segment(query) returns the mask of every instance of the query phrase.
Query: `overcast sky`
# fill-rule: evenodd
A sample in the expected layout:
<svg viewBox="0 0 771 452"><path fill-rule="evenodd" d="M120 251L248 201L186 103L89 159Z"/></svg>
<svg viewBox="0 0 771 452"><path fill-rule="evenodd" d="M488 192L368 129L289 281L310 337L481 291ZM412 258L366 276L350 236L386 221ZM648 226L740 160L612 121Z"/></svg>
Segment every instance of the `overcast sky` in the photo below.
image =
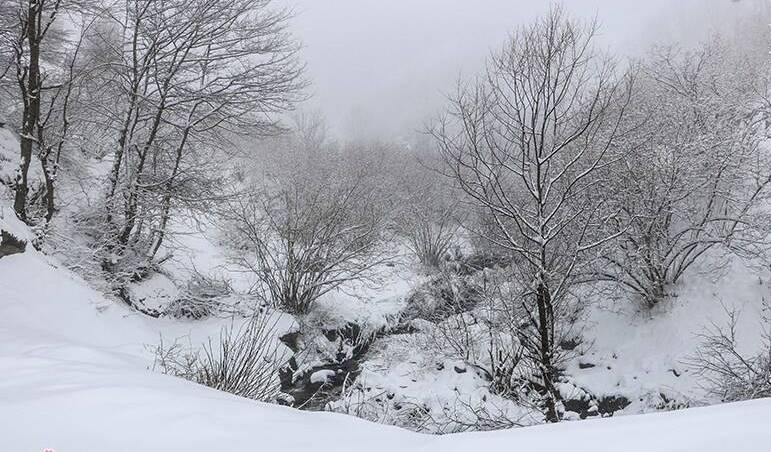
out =
<svg viewBox="0 0 771 452"><path fill-rule="evenodd" d="M333 134L341 138L358 137L396 139L417 128L442 107L443 95L450 91L458 77L479 71L491 48L500 46L510 31L548 10L549 2L545 0L286 0L295 9L296 15L292 22L292 31L304 44L303 57L307 64L313 98L304 109L318 109L325 114ZM760 0L570 0L563 3L572 15L590 18L596 15L601 23L600 44L622 55L638 54L652 42L691 39L724 22L739 10Z"/></svg>

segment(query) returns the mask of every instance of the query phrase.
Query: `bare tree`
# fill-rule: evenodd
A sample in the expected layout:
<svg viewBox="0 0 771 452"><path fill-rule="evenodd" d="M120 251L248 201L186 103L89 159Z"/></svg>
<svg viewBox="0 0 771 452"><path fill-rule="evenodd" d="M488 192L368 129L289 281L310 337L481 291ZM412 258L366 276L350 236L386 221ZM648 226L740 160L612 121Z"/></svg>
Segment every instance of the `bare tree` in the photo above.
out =
<svg viewBox="0 0 771 452"><path fill-rule="evenodd" d="M580 24L566 17L562 10L554 9L548 16L514 33L507 45L490 60L485 78L468 87L461 88L449 112L432 131L450 172L470 199L485 212L493 226L486 231L485 239L515 256L514 265L523 293L509 302L524 308L526 334L521 336L525 359L530 360L539 371L539 384L543 389L543 409L549 422L559 421L558 392L554 385L559 365L559 326L572 301L571 292L594 249L621 234L609 231L608 224L613 217L601 195L604 173L618 160L616 142L628 100L629 80L617 76L612 62L593 51L594 24Z"/></svg>
<svg viewBox="0 0 771 452"><path fill-rule="evenodd" d="M396 231L405 241L406 245L425 267L438 270L453 245L457 244L463 215L460 202L455 189L451 184L429 165L434 163L431 155L421 155L405 152L404 164L398 167L395 179L398 201L399 214L395 221Z"/></svg>
<svg viewBox="0 0 771 452"><path fill-rule="evenodd" d="M290 140L289 147L280 148L281 155L273 155L264 177L257 181L250 193L236 200L225 214L233 230L233 241L239 250L236 262L256 275L261 287L272 302L289 312L301 314L307 312L319 297L349 282L371 280L375 275L374 269L391 257L386 246L387 218L381 193L381 178L375 166L368 163L369 152L355 147L320 146L303 147L303 140Z"/></svg>
<svg viewBox="0 0 771 452"><path fill-rule="evenodd" d="M41 167L43 176L43 185L37 192L33 192L28 201L33 206L40 197L46 223L50 223L57 208L56 189L65 152L72 147L70 142L72 135L82 130L75 114L83 112L80 103L81 93L85 88L83 84L86 69L80 60L81 47L85 36L97 17L88 13L80 16L81 22L76 26L79 30L77 39L63 45L62 57L59 63L60 69L49 77L50 81L46 89L48 95L42 107L36 137L37 157Z"/></svg>
<svg viewBox="0 0 771 452"><path fill-rule="evenodd" d="M765 115L758 94L759 67L747 56L735 55L722 40L714 40L696 51L685 52L670 48L657 50L644 65L630 118L642 125L626 137L627 152L622 165L611 179L614 188L611 193L623 220L615 224L626 231L622 239L604 253L601 277L616 282L640 296L649 307L666 297L666 289L680 280L686 271L708 251L719 244L744 252L763 241L766 230L757 206L765 197L771 177L771 166L761 144L765 139Z"/></svg>
<svg viewBox="0 0 771 452"><path fill-rule="evenodd" d="M14 45L18 39L16 29L18 20L13 13L17 11L11 5L9 0L3 0L0 5L0 99L10 101L13 97L14 87L12 69L14 65ZM4 122L5 118L5 114L10 113L7 111L0 111L0 119ZM8 108L6 103L4 109Z"/></svg>

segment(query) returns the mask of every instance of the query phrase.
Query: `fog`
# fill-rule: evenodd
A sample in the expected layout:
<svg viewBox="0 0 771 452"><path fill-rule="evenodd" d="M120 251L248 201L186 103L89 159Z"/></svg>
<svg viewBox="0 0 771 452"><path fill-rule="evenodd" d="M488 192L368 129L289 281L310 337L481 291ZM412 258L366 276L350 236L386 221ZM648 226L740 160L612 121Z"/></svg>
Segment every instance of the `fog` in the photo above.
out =
<svg viewBox="0 0 771 452"><path fill-rule="evenodd" d="M501 45L508 33L545 12L550 6L549 2L540 0L287 0L297 15L292 22L292 31L302 42L312 98L302 108L322 112L327 119L332 135L345 139L354 138L399 139L418 129L440 109L444 99L459 78L479 71L491 49ZM687 44L703 38L705 34L735 21L735 17L745 14L765 3L758 0L571 0L563 4L572 15L590 20L596 16L601 26L597 44L619 55L637 56L653 43L677 42Z"/></svg>

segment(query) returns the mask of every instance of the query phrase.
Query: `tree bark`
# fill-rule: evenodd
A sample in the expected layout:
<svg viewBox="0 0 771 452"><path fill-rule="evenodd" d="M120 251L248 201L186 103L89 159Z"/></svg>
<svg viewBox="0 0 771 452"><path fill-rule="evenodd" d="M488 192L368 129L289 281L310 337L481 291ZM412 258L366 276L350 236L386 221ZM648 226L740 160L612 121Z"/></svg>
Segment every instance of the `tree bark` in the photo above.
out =
<svg viewBox="0 0 771 452"><path fill-rule="evenodd" d="M25 32L29 48L29 61L26 82L23 77L19 79L20 88L25 97L24 102L22 130L20 142L20 164L15 183L15 191L14 208L21 221L27 221L27 214L26 210L28 190L28 174L35 138L35 131L39 121L40 111L40 98L41 82L39 61L40 57L40 2L33 0L29 0L27 22Z"/></svg>
<svg viewBox="0 0 771 452"><path fill-rule="evenodd" d="M536 294L536 301L539 319L539 326L541 373L546 394L545 403L547 422L558 422L559 418L556 407L556 403L559 396L553 382L555 375L554 365L552 361L552 341L553 319L550 313L552 311L551 300L551 292L546 284L543 280L538 283Z"/></svg>

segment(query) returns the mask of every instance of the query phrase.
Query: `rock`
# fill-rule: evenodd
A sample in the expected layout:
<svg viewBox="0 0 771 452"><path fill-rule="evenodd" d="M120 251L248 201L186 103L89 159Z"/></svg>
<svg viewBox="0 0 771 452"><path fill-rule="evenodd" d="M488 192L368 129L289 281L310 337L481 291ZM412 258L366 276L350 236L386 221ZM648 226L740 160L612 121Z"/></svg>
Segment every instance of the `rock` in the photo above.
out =
<svg viewBox="0 0 771 452"><path fill-rule="evenodd" d="M560 348L561 348L566 351L571 351L575 349L580 345L581 341L579 338L570 338L562 340L559 344Z"/></svg>
<svg viewBox="0 0 771 452"><path fill-rule="evenodd" d="M11 255L16 254L23 253L26 249L26 241L20 239L5 230L1 231L0 246L0 258Z"/></svg>
<svg viewBox="0 0 771 452"><path fill-rule="evenodd" d="M294 405L295 400L293 396L289 394L281 392L277 395L276 400L277 405L290 406Z"/></svg>
<svg viewBox="0 0 771 452"><path fill-rule="evenodd" d="M376 336L372 334L365 334L360 326L353 323L349 323L340 328L321 331L322 336L334 344L339 343L337 353L328 359L311 363L298 363L298 356L302 356L303 344L314 342L304 340L301 332L292 332L283 336L279 339L295 352L286 366L279 370L279 375L282 391L293 397L292 406L298 406L308 410L321 409L331 398L339 396L340 389L345 385L349 385L353 383L361 372L360 363L364 358Z"/></svg>
<svg viewBox="0 0 771 452"><path fill-rule="evenodd" d="M605 415L611 415L615 412L623 409L631 403L626 397L618 395L614 395L610 396L605 396L599 399L597 402L598 403L597 408L599 412Z"/></svg>
<svg viewBox="0 0 771 452"><path fill-rule="evenodd" d="M293 332L290 332L283 335L278 339L286 345L295 353L299 352L301 347L300 346L300 340L301 334L298 330Z"/></svg>

